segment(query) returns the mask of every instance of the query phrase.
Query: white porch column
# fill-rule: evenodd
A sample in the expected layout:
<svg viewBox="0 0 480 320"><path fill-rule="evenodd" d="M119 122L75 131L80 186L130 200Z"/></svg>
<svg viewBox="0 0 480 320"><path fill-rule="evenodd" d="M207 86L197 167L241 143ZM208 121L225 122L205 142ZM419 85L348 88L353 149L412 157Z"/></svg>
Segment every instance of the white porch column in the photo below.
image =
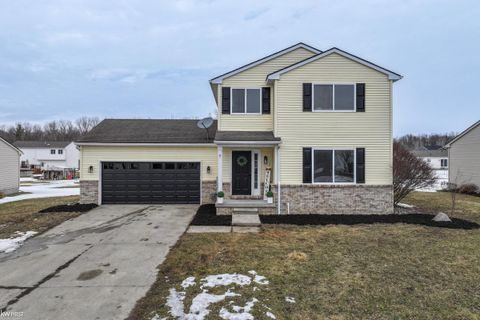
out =
<svg viewBox="0 0 480 320"><path fill-rule="evenodd" d="M275 148L275 161L276 165L275 172L277 188L277 214L280 214L281 212L281 203L280 194L281 190L280 181L280 155L279 150L280 146L277 145Z"/></svg>
<svg viewBox="0 0 480 320"><path fill-rule="evenodd" d="M223 146L219 145L217 147L217 159L218 163L217 168L217 191L223 191Z"/></svg>

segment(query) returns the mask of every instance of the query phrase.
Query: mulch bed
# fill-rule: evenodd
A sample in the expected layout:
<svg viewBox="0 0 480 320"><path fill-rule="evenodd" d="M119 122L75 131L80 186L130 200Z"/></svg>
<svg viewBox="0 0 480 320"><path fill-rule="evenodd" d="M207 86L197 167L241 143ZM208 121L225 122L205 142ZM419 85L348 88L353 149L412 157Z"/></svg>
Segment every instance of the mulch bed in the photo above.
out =
<svg viewBox="0 0 480 320"><path fill-rule="evenodd" d="M198 210L191 223L191 225L202 226L231 226L232 219L230 215L223 215L217 216L215 206L214 204L207 204L199 207Z"/></svg>
<svg viewBox="0 0 480 320"><path fill-rule="evenodd" d="M436 222L432 220L435 215L427 214L400 214L378 215L318 215L314 214L308 215L301 214L297 215L261 215L260 218L262 224L280 224L303 225L345 225L368 224L375 224L379 223L386 224L402 223L454 229L467 229L467 230L480 228L480 225L474 222L456 218L451 218L452 222Z"/></svg>
<svg viewBox="0 0 480 320"><path fill-rule="evenodd" d="M73 203L71 204L61 205L49 207L38 212L43 213L64 212L86 212L98 206L97 204L92 204L94 203L87 204Z"/></svg>

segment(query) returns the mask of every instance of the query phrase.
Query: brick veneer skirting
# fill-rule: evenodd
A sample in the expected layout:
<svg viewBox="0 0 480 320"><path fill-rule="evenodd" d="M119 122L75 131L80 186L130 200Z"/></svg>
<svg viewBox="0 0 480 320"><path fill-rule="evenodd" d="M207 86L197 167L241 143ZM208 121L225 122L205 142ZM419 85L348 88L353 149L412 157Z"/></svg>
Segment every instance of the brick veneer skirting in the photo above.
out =
<svg viewBox="0 0 480 320"><path fill-rule="evenodd" d="M98 205L98 181L94 181L82 180L80 182L80 203L97 203Z"/></svg>
<svg viewBox="0 0 480 320"><path fill-rule="evenodd" d="M393 199L393 190L392 186L386 185L281 185L281 213L285 215L289 209L289 214L390 214L394 212ZM271 186L276 200L277 186Z"/></svg>

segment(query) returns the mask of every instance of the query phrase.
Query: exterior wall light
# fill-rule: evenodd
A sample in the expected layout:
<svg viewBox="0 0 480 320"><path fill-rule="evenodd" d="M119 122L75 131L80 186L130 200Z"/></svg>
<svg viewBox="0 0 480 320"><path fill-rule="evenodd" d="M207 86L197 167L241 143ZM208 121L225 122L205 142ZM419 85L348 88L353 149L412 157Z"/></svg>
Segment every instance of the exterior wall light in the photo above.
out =
<svg viewBox="0 0 480 320"><path fill-rule="evenodd" d="M207 166L207 173L210 174L211 172L211 167L209 166Z"/></svg>
<svg viewBox="0 0 480 320"><path fill-rule="evenodd" d="M88 171L89 173L93 173L94 169L94 167L93 166L89 166Z"/></svg>
<svg viewBox="0 0 480 320"><path fill-rule="evenodd" d="M268 157L266 156L264 156L264 165L267 165L268 163Z"/></svg>

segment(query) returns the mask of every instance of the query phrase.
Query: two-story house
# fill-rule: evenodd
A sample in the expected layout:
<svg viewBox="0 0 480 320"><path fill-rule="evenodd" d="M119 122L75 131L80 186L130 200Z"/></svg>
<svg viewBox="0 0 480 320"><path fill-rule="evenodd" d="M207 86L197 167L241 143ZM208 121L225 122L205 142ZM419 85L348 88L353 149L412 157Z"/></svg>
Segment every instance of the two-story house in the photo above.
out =
<svg viewBox="0 0 480 320"><path fill-rule="evenodd" d="M400 75L337 48L322 51L302 43L292 46L210 80L210 84L218 109L218 118L208 132L198 127L195 120L105 120L77 142L81 149L81 200L85 202L114 203L215 203L215 191L225 192L225 202L217 205L217 214L229 214L236 208L255 207L262 213L318 213L323 214L348 213L393 213L392 168L392 82L402 79ZM266 188L274 193L274 204L268 204L265 200Z"/></svg>
<svg viewBox="0 0 480 320"><path fill-rule="evenodd" d="M23 152L20 159L21 163L21 168L32 169L37 169L42 172L45 178L56 178L60 179L69 177L73 177L75 170L79 170L79 151L76 145L71 141L17 141L13 144Z"/></svg>

